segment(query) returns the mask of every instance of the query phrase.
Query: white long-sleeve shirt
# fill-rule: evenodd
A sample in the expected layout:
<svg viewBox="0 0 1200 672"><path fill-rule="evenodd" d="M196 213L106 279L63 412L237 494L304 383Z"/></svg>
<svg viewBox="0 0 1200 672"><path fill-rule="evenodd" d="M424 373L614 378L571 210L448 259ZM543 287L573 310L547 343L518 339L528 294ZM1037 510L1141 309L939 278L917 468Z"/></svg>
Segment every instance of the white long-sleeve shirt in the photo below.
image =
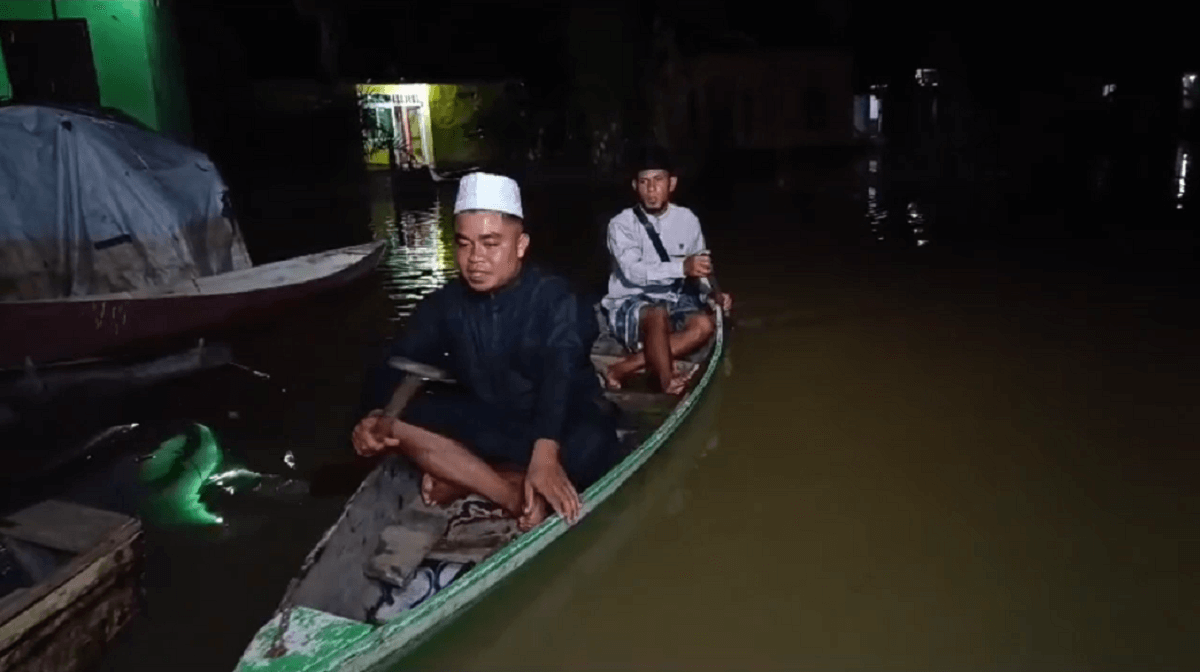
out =
<svg viewBox="0 0 1200 672"><path fill-rule="evenodd" d="M611 218L608 227L607 244L613 267L606 296L601 303L608 311L613 309L627 296L641 294L666 300L675 300L675 282L685 277L683 266L684 259L706 249L706 244L698 218L686 207L670 204L661 216L647 214L647 218L658 233L671 260L662 262L647 232L630 207Z"/></svg>

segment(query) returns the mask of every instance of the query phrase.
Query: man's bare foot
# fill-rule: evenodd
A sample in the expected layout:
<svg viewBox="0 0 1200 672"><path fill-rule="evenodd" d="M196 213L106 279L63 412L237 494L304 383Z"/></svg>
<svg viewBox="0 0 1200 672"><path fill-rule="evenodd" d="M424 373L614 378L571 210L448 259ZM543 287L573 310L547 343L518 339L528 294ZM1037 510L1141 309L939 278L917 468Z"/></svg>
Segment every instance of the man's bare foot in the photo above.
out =
<svg viewBox="0 0 1200 672"><path fill-rule="evenodd" d="M539 494L535 494L533 504L528 515L521 515L518 519L518 529L523 532L527 532L537 526L547 518L549 513L549 506L545 499Z"/></svg>
<svg viewBox="0 0 1200 672"><path fill-rule="evenodd" d="M615 391L621 389L624 380L637 371L640 367L640 363L636 357L628 357L613 363L607 367L603 375L607 389Z"/></svg>
<svg viewBox="0 0 1200 672"><path fill-rule="evenodd" d="M698 366L681 371L677 370L676 374L672 378L665 391L668 394L680 396L686 391L688 384L698 370Z"/></svg>
<svg viewBox="0 0 1200 672"><path fill-rule="evenodd" d="M425 473L422 478L421 493L424 503L429 506L438 506L445 507L470 494L468 490L450 482L434 477L430 473Z"/></svg>
<svg viewBox="0 0 1200 672"><path fill-rule="evenodd" d="M620 390L622 386L620 378L614 375L613 366L609 366L602 375L604 386L607 390L614 391Z"/></svg>

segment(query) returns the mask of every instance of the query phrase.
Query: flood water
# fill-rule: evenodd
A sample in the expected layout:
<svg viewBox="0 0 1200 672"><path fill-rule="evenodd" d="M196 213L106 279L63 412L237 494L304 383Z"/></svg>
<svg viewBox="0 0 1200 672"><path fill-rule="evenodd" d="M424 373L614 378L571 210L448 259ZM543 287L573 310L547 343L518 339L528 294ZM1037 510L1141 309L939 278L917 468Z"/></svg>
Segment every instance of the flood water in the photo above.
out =
<svg viewBox="0 0 1200 672"><path fill-rule="evenodd" d="M557 669L1113 670L1198 668L1200 615L1197 431L1200 426L1200 361L1195 294L1162 268L1143 274L1113 260L1100 265L1066 257L949 250L930 232L927 245L879 246L859 194L832 194L802 202L775 187L733 191L701 209L721 283L737 300L727 365L688 423L612 500L409 658L403 669L508 670ZM373 279L351 290L320 298L233 342L238 362L268 377L232 367L165 386L135 402L138 414L193 420L212 428L228 458L263 473L313 480L312 496L215 495L211 507L226 522L216 528L147 528L147 608L106 659L103 670L231 670L245 645L275 608L290 578L356 483L347 437L356 415L363 362L398 327L417 299L453 274L446 230L453 190L410 194L399 206L379 180L369 190L373 222L354 236L388 236L398 243ZM526 187L535 256L595 290L604 287L603 222L626 198L620 188L555 186Z"/></svg>

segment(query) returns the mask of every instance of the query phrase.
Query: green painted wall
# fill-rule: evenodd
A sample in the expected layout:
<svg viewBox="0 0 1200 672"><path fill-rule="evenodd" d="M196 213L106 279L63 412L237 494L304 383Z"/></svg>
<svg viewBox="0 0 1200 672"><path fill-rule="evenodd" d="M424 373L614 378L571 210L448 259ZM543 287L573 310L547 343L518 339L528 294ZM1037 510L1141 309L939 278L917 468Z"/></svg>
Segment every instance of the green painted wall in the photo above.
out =
<svg viewBox="0 0 1200 672"><path fill-rule="evenodd" d="M87 21L102 105L121 110L161 133L186 141L190 139L190 121L180 53L169 8L162 0L57 0L57 16L62 19L83 19ZM0 20L53 20L53 10L50 0L2 0L0 4ZM10 97L13 93L0 55L0 98Z"/></svg>
<svg viewBox="0 0 1200 672"><path fill-rule="evenodd" d="M158 114L158 130L171 137L191 142L191 126L190 109L187 94L182 52L180 47L178 27L169 4L159 1L157 11L153 12L153 22L147 25L147 39L150 68Z"/></svg>

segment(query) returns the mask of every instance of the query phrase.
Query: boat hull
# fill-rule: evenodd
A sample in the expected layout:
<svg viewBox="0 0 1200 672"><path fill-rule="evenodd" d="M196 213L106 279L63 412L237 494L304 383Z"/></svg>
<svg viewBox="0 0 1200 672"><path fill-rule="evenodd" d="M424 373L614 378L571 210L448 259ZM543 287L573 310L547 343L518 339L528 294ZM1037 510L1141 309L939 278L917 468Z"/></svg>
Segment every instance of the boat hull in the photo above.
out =
<svg viewBox="0 0 1200 672"><path fill-rule="evenodd" d="M567 531L568 525L557 514L504 546L425 601L379 626L304 606L286 604L288 600L259 631L240 659L237 672L291 672L362 671L392 669L406 655L487 594L490 590ZM587 515L616 491L658 451L689 416L715 377L724 353L725 325L721 311L716 311L717 331L699 379L664 419L626 458L582 494L581 515ZM301 575L322 558L329 540L342 529L344 520L353 512L354 502L364 494L373 479L369 476L325 537L312 552Z"/></svg>
<svg viewBox="0 0 1200 672"><path fill-rule="evenodd" d="M19 367L28 359L38 364L93 356L141 342L189 334L204 329L222 327L263 310L351 283L370 273L378 263L385 248L384 242L374 242L227 274L238 278L225 281L218 277L200 279L196 287L176 288L167 292L139 296L116 294L73 300L0 302L0 368ZM329 260L331 254L345 257L303 274L304 260Z"/></svg>
<svg viewBox="0 0 1200 672"><path fill-rule="evenodd" d="M140 522L122 515L54 500L42 502L2 520L5 531L0 537L7 545L25 548L25 558L38 557L38 549L47 549L72 556L64 565L48 570L49 574L30 587L0 597L0 669L16 672L75 672L93 667L110 641L124 629L138 610L141 601L142 535ZM34 570L35 562L25 569Z"/></svg>

